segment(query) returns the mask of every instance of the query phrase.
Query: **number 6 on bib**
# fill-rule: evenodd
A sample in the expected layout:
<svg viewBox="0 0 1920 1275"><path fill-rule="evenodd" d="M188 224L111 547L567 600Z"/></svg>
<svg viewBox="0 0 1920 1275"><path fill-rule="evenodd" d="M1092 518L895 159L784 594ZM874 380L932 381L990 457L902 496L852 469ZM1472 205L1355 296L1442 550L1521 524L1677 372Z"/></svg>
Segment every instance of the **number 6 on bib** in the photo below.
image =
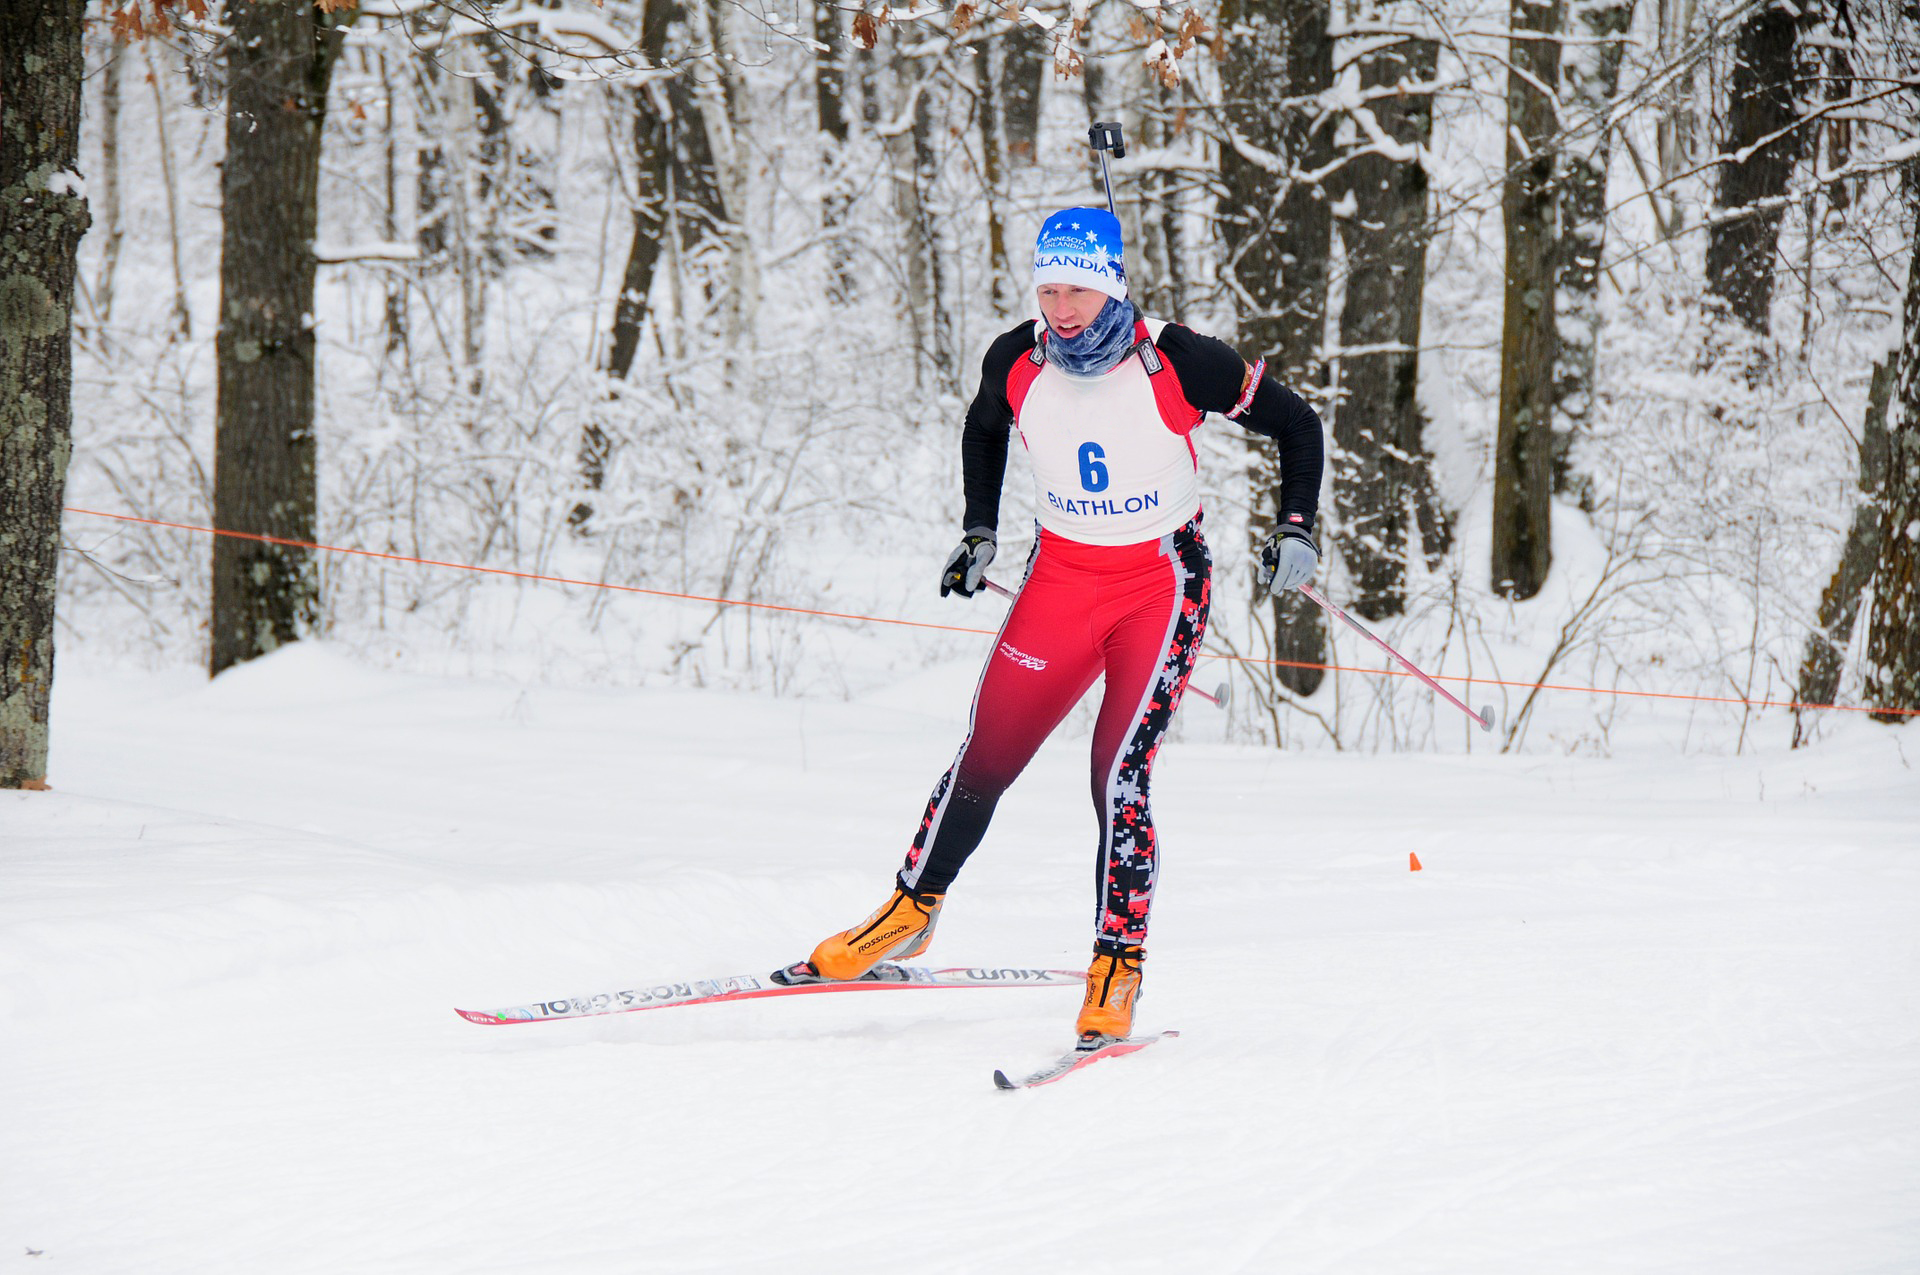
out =
<svg viewBox="0 0 1920 1275"><path fill-rule="evenodd" d="M1083 489L1097 493L1106 489L1110 480L1108 469L1104 463L1105 451L1098 443L1089 441L1081 445L1078 452L1080 473Z"/></svg>

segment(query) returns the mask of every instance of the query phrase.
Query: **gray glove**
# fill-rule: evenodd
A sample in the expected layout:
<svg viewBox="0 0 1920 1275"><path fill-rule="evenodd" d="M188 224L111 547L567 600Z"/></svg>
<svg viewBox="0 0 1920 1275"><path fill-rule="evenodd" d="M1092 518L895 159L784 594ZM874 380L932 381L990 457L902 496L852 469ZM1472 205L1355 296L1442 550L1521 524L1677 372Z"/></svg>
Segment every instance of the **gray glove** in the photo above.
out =
<svg viewBox="0 0 1920 1275"><path fill-rule="evenodd" d="M1272 596L1295 589L1311 579L1319 561L1319 553L1308 532L1299 525L1283 524L1265 543L1260 551L1256 582Z"/></svg>
<svg viewBox="0 0 1920 1275"><path fill-rule="evenodd" d="M949 557L942 572L940 590L942 598L954 591L968 598L981 589L985 571L995 556L996 540L994 530L984 527L968 528L963 539Z"/></svg>

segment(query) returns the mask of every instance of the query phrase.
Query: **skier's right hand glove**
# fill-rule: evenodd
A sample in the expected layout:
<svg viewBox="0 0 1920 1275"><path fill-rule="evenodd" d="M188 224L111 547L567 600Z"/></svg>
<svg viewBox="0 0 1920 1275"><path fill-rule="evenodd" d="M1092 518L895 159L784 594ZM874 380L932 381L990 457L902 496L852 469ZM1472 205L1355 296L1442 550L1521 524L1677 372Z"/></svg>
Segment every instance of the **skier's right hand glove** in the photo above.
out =
<svg viewBox="0 0 1920 1275"><path fill-rule="evenodd" d="M969 598L981 588L985 571L995 556L996 540L994 532L987 527L974 527L967 530L962 540L949 557L942 572L940 590L942 598L953 592Z"/></svg>

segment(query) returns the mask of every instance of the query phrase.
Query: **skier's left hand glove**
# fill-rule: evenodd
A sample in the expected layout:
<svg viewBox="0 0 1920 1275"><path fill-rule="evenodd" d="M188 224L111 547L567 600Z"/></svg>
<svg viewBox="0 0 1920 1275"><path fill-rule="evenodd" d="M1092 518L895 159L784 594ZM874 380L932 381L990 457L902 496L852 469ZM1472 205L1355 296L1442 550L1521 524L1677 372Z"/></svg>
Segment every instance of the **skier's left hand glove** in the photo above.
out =
<svg viewBox="0 0 1920 1275"><path fill-rule="evenodd" d="M942 571L940 591L943 598L953 591L970 598L981 588L985 572L995 555L997 542L993 531L985 527L974 527L968 529L959 545L953 550Z"/></svg>
<svg viewBox="0 0 1920 1275"><path fill-rule="evenodd" d="M1294 589L1311 580L1319 560L1319 553L1309 533L1302 526L1283 524L1265 543L1260 551L1256 582L1272 596Z"/></svg>

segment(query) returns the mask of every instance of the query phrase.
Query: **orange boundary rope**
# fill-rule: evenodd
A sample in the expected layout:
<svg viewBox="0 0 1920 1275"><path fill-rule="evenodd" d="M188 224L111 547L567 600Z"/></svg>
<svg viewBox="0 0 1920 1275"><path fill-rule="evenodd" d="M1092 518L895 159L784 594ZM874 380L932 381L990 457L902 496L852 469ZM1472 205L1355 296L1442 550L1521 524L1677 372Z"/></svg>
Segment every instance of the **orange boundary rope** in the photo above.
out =
<svg viewBox="0 0 1920 1275"><path fill-rule="evenodd" d="M495 575L540 582L601 589L669 599L973 635L994 636L994 630L706 596L416 557L173 522L66 506L67 513L317 551ZM1645 691L1435 674L1434 680L1531 690L1543 690L1639 698L1741 705L1751 708L1816 709L1868 713L1886 716L1917 716L1920 710L1769 700L1756 701L1734 696L1716 697L1673 692ZM1288 660L1266 660L1207 652L1211 658L1264 666L1302 668L1380 676L1411 677L1405 670L1368 668Z"/></svg>

